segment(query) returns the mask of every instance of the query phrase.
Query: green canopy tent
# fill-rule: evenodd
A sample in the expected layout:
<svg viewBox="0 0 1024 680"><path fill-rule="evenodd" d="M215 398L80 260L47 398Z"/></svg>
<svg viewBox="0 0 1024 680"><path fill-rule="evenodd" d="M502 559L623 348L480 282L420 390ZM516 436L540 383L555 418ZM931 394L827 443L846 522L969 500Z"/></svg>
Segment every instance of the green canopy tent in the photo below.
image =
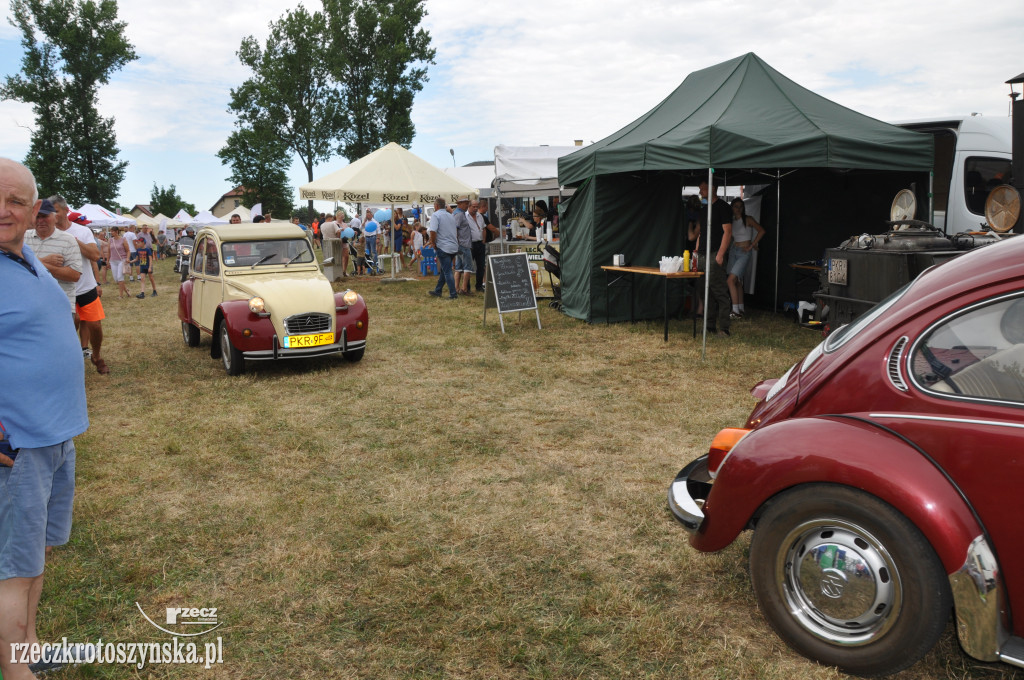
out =
<svg viewBox="0 0 1024 680"><path fill-rule="evenodd" d="M676 90L646 114L605 139L558 160L559 184L576 187L576 195L561 206L560 225L563 306L568 315L592 322L625 319L628 302L621 291L613 291L606 309L603 264L610 264L614 253L623 253L630 264L656 266L662 255L681 255L685 241L682 187L706 180L728 178L729 183L775 183L777 209L781 179L794 170L808 168L850 171L930 172L933 161L933 137L905 130L849 110L804 88L779 73L754 54L748 54L690 74ZM652 318L662 314L655 281L637 281L637 318ZM779 269L779 238L774 238L776 301Z"/></svg>

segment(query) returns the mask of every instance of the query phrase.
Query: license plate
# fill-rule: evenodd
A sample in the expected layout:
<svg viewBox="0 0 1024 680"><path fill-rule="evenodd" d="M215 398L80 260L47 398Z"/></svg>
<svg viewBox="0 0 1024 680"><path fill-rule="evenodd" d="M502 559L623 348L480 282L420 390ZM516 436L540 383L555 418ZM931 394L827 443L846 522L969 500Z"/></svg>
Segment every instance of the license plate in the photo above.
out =
<svg viewBox="0 0 1024 680"><path fill-rule="evenodd" d="M320 346L334 343L334 333L320 333L314 334L284 336L283 343L284 348L304 348Z"/></svg>
<svg viewBox="0 0 1024 680"><path fill-rule="evenodd" d="M839 285L847 285L848 275L848 261L843 259L830 259L828 278L829 283Z"/></svg>

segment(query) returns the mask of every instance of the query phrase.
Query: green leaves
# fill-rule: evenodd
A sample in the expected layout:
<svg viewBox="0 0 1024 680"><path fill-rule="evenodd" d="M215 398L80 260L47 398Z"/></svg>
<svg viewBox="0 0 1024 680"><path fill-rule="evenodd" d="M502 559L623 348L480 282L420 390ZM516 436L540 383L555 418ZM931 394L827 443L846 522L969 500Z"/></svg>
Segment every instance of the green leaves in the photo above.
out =
<svg viewBox="0 0 1024 680"><path fill-rule="evenodd" d="M242 203L250 206L262 202L264 213L272 211L276 215L290 214L292 206L292 190L288 184L288 171L291 161L289 147L264 126L256 128L245 126L233 131L226 144L217 154L224 164L229 165L232 171L227 180L242 188Z"/></svg>
<svg viewBox="0 0 1024 680"><path fill-rule="evenodd" d="M177 193L176 187L173 183L166 189L162 186L159 187L154 183L150 196L150 204L154 214L163 214L168 216L172 216L176 215L178 211L184 208L189 213L194 215L196 211L194 204L188 203Z"/></svg>
<svg viewBox="0 0 1024 680"><path fill-rule="evenodd" d="M137 58L133 47L124 36L126 24L117 19L118 6L115 0L11 0L12 24L21 31L24 51L21 73L6 78L0 90L0 97L33 104L36 119L26 164L33 172L42 193L60 192L74 204L89 202L112 204L125 173L127 162L119 162L113 119L102 118L97 111L98 87L108 82L111 74Z"/></svg>
<svg viewBox="0 0 1024 680"><path fill-rule="evenodd" d="M432 64L436 52L430 48L430 33L418 27L426 13L422 0L323 0L323 12L309 12L301 4L271 24L265 46L250 36L242 40L237 55L254 75L232 91L229 109L238 116L238 129L229 140L220 157L237 171L235 161L241 161L238 135L259 134L274 138L299 156L311 182L314 165L339 153L353 161L392 141L408 146L416 133L410 117L413 99L426 80L427 64ZM252 178L255 168L248 169L244 176ZM269 166L260 170L270 175Z"/></svg>

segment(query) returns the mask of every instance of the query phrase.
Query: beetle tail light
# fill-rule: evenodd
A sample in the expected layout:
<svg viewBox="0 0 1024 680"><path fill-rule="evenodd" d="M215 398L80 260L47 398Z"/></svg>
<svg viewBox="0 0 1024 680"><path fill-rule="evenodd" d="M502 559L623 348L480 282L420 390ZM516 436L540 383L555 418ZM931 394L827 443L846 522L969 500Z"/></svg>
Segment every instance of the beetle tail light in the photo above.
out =
<svg viewBox="0 0 1024 680"><path fill-rule="evenodd" d="M708 455L708 459L707 466L709 475L713 478L715 478L720 468L733 448L738 444L740 440L748 434L751 430L742 428L725 428L718 433L713 440Z"/></svg>

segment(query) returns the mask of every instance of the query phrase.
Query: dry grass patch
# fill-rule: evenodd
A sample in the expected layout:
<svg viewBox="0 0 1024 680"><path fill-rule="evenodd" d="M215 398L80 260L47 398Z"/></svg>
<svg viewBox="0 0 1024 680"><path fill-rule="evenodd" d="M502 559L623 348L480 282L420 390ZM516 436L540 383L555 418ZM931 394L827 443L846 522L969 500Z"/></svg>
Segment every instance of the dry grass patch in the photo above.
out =
<svg viewBox="0 0 1024 680"><path fill-rule="evenodd" d="M428 281L387 285L369 277L351 283L368 301L371 322L367 355L358 365L336 360L252 364L241 378L228 378L209 354L209 338L194 350L181 342L171 285L154 298L107 301L106 354L111 376L87 375L91 429L79 439L79 485L72 543L59 551L48 573L40 623L47 638L143 641L165 639L138 615L134 602L155 613L168 606L219 606L227 662L212 672L177 666L147 668L140 677L305 678L838 678L842 675L795 656L771 633L754 604L746 569L747 537L717 555L696 554L664 507L667 486L679 468L702 451L719 428L743 422L754 404L748 388L763 378L777 377L817 342L816 336L784 319L761 314L737 324L731 340L711 339L705 363L686 323L675 321L667 344L657 324L589 326L542 307L540 332L531 314L507 317L504 336L492 309L483 326L481 296L451 302L427 298ZM900 677L1011 678L1014 671L969 661L949 634L926 661ZM90 666L65 671L65 677L125 677L134 674L122 666ZM169 261L159 264L161 281L172 281Z"/></svg>

